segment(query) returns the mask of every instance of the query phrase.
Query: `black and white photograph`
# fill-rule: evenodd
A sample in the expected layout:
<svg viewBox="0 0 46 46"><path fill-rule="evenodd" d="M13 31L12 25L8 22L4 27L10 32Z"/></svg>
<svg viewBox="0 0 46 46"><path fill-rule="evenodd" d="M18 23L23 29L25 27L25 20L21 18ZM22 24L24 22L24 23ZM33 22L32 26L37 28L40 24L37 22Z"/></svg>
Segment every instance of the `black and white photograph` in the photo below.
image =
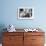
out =
<svg viewBox="0 0 46 46"><path fill-rule="evenodd" d="M21 19L33 19L33 18L34 14L33 16L34 12L34 9L33 8L25 7L27 8L23 7L19 7L21 8L18 8L18 18Z"/></svg>

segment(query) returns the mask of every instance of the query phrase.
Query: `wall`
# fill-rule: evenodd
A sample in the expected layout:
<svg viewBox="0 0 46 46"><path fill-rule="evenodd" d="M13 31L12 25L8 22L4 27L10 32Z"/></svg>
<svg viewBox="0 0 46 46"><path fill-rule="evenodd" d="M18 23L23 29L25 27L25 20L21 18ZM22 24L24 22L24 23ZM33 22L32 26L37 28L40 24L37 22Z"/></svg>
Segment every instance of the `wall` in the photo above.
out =
<svg viewBox="0 0 46 46"><path fill-rule="evenodd" d="M46 18L46 8L45 3L46 5L46 0L1 0L1 11L0 20L0 24L4 24L6 26L10 24L16 25L14 26L17 28L24 28L35 27L39 27L40 24L40 28L41 27L45 29L46 27L45 23L46 25L46 20L45 22ZM34 9L34 17L36 17L32 20L21 20L17 19L17 8L20 7L33 7Z"/></svg>

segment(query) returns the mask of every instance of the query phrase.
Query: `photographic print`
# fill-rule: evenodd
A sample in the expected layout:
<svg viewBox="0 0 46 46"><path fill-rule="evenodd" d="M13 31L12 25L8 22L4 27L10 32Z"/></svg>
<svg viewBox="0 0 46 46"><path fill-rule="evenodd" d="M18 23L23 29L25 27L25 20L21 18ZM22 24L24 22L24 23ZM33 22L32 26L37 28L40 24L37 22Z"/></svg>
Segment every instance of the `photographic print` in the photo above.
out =
<svg viewBox="0 0 46 46"><path fill-rule="evenodd" d="M21 7L19 8L18 9L18 19L33 19L34 15L34 9L29 7Z"/></svg>

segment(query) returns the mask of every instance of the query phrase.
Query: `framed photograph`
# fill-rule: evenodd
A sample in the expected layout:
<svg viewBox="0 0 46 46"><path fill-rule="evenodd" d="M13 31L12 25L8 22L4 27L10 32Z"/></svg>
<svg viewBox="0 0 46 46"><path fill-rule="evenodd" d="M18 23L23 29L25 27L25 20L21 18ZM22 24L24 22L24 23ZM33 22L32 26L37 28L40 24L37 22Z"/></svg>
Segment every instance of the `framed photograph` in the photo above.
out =
<svg viewBox="0 0 46 46"><path fill-rule="evenodd" d="M28 7L19 7L18 10L18 19L33 19L34 17L34 8Z"/></svg>

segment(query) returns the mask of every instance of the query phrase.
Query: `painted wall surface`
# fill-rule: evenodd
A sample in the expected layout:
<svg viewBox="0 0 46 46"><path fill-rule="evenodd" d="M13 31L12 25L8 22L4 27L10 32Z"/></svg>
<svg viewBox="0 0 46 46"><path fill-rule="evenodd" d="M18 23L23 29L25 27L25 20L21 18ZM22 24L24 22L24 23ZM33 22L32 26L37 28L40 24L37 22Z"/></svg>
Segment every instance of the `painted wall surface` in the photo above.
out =
<svg viewBox="0 0 46 46"><path fill-rule="evenodd" d="M42 28L46 33L46 0L0 0L0 32L2 28L3 26L3 28L9 26L7 25L12 24L17 28L25 28L38 27ZM33 7L34 9L34 16L35 18L31 20L21 20L17 19L17 8L20 7Z"/></svg>

